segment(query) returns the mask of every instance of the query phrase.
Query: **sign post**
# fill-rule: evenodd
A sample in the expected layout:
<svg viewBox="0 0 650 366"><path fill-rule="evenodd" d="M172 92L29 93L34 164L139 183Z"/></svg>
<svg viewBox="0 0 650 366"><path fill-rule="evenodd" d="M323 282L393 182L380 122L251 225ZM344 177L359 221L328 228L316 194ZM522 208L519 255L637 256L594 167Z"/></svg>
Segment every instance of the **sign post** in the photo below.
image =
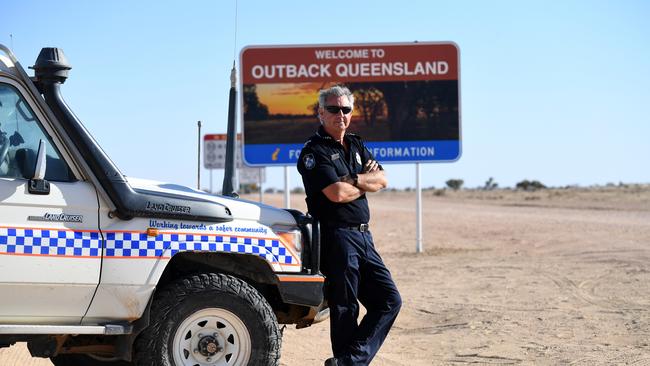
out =
<svg viewBox="0 0 650 366"><path fill-rule="evenodd" d="M420 163L415 163L416 169L416 252L420 254L423 250L422 239L422 197L421 192L420 169Z"/></svg>
<svg viewBox="0 0 650 366"><path fill-rule="evenodd" d="M347 86L354 94L354 114L348 131L362 135L369 150L381 164L397 163L454 162L461 156L459 65L459 49L451 42L436 43L418 42L413 43L309 45L279 46L250 46L243 49L240 55L241 87L241 116L243 136L243 160L250 166L295 166L304 142L317 130L319 124L316 115L318 108L317 100L319 90L336 84ZM418 230L421 230L421 191L418 195ZM417 250L421 251L421 235L418 234ZM288 171L284 179L288 181Z"/></svg>
<svg viewBox="0 0 650 366"><path fill-rule="evenodd" d="M201 146L200 142L201 130L201 121L197 122L198 133L197 150L198 148L197 157L197 190L201 190L200 183L200 166Z"/></svg>

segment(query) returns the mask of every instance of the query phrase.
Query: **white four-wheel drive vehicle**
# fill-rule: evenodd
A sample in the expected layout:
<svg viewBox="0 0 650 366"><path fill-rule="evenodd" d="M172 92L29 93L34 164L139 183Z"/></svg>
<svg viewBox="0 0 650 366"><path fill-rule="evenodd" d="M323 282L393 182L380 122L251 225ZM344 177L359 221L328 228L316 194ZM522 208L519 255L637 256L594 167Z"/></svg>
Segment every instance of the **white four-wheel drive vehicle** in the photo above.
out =
<svg viewBox="0 0 650 366"><path fill-rule="evenodd" d="M325 312L317 312L323 300L322 289L324 280L319 271L319 245L318 226L308 215L230 197L216 196L181 186L124 177L65 103L59 90L70 68L60 49L43 48L34 66L35 77L29 77L9 49L0 45L0 348L26 341L33 357L49 357L56 366L95 365L278 365L281 340L280 323L305 327L325 317Z"/></svg>

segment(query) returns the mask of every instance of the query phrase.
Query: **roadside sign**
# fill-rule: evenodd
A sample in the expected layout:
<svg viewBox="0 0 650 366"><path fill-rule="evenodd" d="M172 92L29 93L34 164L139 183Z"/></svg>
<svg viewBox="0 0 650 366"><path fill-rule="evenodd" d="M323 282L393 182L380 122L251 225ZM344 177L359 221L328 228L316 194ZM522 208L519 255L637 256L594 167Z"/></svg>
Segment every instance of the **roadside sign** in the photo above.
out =
<svg viewBox="0 0 650 366"><path fill-rule="evenodd" d="M461 153L459 73L459 51L455 43L441 43L338 44L332 45L250 46L243 49L240 56L241 115L243 136L243 157L247 165L294 165L306 140L315 133L319 125L316 115L317 109L318 90L334 85L346 85L354 94L355 100L352 121L349 131L361 135L372 153L383 163L426 162L445 162L457 160Z"/></svg>
<svg viewBox="0 0 650 366"><path fill-rule="evenodd" d="M239 180L240 184L256 184L265 183L266 179L265 168L248 167L240 170L239 173Z"/></svg>
<svg viewBox="0 0 650 366"><path fill-rule="evenodd" d="M204 137L204 169L225 169L226 144L227 140L227 134L206 134ZM237 139L235 161L236 169L241 169L242 165L241 154L241 134L238 134Z"/></svg>
<svg viewBox="0 0 650 366"><path fill-rule="evenodd" d="M203 139L204 143L204 169L225 169L225 162L227 134L206 134ZM237 138L235 167L239 173L239 182L242 184L257 184L266 182L265 168L257 167L248 167L242 163L241 154L241 134L237 134Z"/></svg>

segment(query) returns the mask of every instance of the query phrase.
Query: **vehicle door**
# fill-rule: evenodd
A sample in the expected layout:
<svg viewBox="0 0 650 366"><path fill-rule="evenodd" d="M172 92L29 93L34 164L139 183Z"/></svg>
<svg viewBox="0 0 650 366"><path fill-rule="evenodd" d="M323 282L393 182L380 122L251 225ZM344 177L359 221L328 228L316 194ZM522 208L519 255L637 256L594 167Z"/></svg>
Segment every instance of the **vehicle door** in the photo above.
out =
<svg viewBox="0 0 650 366"><path fill-rule="evenodd" d="M21 85L12 79L0 77L0 324L78 324L89 306L97 286L100 272L102 239L98 229L98 198L95 188L88 181L84 181L65 148L35 102ZM49 184L49 192L30 190L30 180L34 175L40 140L45 141L46 161L45 181Z"/></svg>

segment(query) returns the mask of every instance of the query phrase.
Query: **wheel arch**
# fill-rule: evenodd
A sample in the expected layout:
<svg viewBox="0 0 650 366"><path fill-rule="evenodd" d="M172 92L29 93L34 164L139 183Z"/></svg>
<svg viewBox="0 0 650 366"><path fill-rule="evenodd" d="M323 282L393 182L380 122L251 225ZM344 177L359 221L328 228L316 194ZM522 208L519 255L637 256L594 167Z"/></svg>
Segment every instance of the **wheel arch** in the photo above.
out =
<svg viewBox="0 0 650 366"><path fill-rule="evenodd" d="M254 283L274 285L277 283L277 278L273 269L266 260L256 255L233 253L203 252L181 252L174 255L166 266L158 281L156 287L161 288L175 279L179 277L194 273L201 273L216 272L235 276L244 280L249 283Z"/></svg>

